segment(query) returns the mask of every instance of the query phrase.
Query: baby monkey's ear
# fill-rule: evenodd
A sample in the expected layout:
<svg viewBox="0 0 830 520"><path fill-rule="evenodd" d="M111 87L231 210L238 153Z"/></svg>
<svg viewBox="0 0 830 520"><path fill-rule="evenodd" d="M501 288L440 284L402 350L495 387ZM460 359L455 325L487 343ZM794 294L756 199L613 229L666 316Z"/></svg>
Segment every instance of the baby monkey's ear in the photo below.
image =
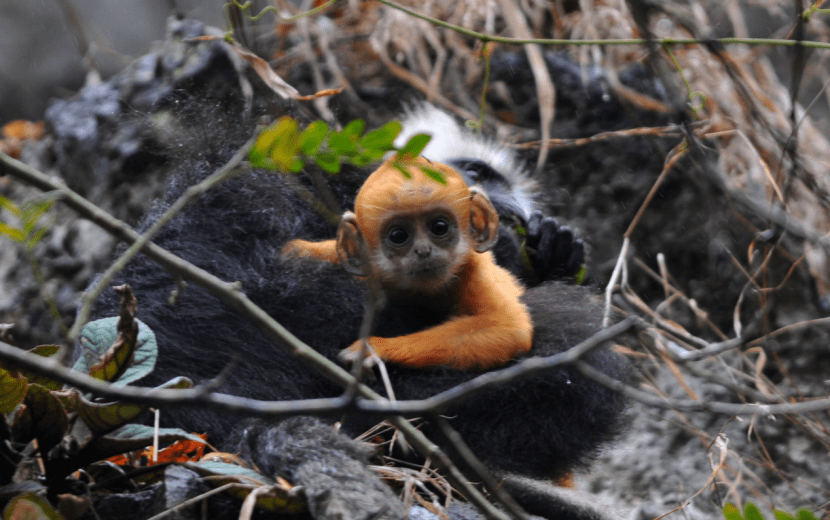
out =
<svg viewBox="0 0 830 520"><path fill-rule="evenodd" d="M486 194L483 190L477 187L470 187L470 233L475 251L482 253L487 251L493 248L498 240L498 234L499 218L497 213Z"/></svg>
<svg viewBox="0 0 830 520"><path fill-rule="evenodd" d="M351 275L363 277L369 276L370 272L368 254L368 249L362 234L358 226L358 222L354 213L347 211L342 218L337 233L336 250L344 269Z"/></svg>

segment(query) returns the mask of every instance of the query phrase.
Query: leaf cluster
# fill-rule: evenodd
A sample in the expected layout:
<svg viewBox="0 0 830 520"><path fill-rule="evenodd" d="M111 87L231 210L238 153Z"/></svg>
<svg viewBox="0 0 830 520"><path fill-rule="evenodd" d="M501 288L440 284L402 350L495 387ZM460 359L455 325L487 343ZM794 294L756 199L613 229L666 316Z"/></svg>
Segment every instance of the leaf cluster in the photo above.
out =
<svg viewBox="0 0 830 520"><path fill-rule="evenodd" d="M749 501L744 507L743 514L735 504L729 503L724 506L723 512L725 520L765 520L758 507ZM816 516L808 509L802 508L797 511L795 515L779 510L774 510L773 513L775 520L817 520Z"/></svg>
<svg viewBox="0 0 830 520"><path fill-rule="evenodd" d="M417 134L401 147L395 147L394 142L402 128L400 122L392 121L364 135L365 123L361 118L351 121L341 131L333 130L323 120L314 121L301 131L297 120L284 115L259 135L249 153L249 161L253 166L295 173L300 172L308 160L330 174L338 174L345 162L360 167L381 160L389 152L396 152L391 162L407 179L411 176L404 164L418 157L430 140L430 135ZM438 170L420 166L427 176L442 184L447 182Z"/></svg>
<svg viewBox="0 0 830 520"><path fill-rule="evenodd" d="M1 495L9 484L19 486L20 480L14 477L17 466L27 458L37 457L42 461L47 486L59 483L69 474L89 464L108 457L152 444L152 428L128 424L145 409L135 404L101 402L46 376L5 363L0 368L0 439L4 457L0 457L0 482L7 485L0 488ZM95 321L86 326L80 338L87 352L76 363L74 368L94 378L121 386L145 376L154 368L157 352L155 337L148 327L134 318L135 301L128 289L122 289L122 317ZM31 355L50 359L57 364L63 352L58 345L40 345L29 351ZM170 388L187 388L193 384L185 378L178 378L163 386ZM174 439L189 435L182 431L163 432Z"/></svg>
<svg viewBox="0 0 830 520"><path fill-rule="evenodd" d="M218 486L225 486L228 493L246 500L246 507L262 507L272 511L295 513L305 509L306 503L302 487L293 487L285 481L268 478L253 470L220 460L199 461L204 452L206 436L190 434L177 428L158 429L158 441L164 445L176 442L158 453L157 462L149 461L153 453L154 431L152 427L130 423L147 408L141 405L117 402L103 402L46 376L4 362L0 369L0 499L11 499L3 512L3 519L26 517L43 520L61 519L60 515L44 496L53 498L72 488L73 474L80 469L94 481L122 481L128 478L134 482L151 483L164 479L165 462L181 463ZM134 317L137 301L127 285L116 288L122 295L120 316L100 319L86 324L79 337L82 352L72 368L118 387L128 385L151 373L159 356L155 336L150 328ZM29 351L30 355L57 361L62 356L62 348L56 345L40 345ZM193 382L180 376L164 384L159 388L191 388ZM42 476L35 469L23 472L20 468L42 468ZM148 471L146 467L156 465L156 469Z"/></svg>
<svg viewBox="0 0 830 520"><path fill-rule="evenodd" d="M58 192L49 192L31 201L18 205L5 197L0 196L0 209L8 211L18 222L17 226L0 220L0 234L8 237L18 243L25 245L28 249L32 249L42 238L48 229L50 225L41 225L40 221L43 216L50 211L59 196Z"/></svg>

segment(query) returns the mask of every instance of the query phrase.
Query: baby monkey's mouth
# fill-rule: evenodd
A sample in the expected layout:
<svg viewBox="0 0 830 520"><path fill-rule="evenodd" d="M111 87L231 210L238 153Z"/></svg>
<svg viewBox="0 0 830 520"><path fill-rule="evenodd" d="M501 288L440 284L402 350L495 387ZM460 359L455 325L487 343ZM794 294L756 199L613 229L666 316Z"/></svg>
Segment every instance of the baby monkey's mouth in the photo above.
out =
<svg viewBox="0 0 830 520"><path fill-rule="evenodd" d="M447 265L443 263L436 263L434 264L426 265L422 265L409 271L408 274L413 277L422 278L433 277L433 276L442 274L447 268Z"/></svg>

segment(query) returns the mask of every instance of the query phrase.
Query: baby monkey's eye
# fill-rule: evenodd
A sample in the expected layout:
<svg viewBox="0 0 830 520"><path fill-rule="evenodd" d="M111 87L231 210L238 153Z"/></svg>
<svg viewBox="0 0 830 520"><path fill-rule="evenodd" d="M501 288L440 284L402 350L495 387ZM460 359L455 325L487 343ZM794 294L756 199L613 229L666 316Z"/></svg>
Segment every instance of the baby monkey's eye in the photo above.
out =
<svg viewBox="0 0 830 520"><path fill-rule="evenodd" d="M395 228L389 233L388 237L391 242L396 245L400 245L406 242L409 238L409 234L405 230L401 228Z"/></svg>
<svg viewBox="0 0 830 520"><path fill-rule="evenodd" d="M435 220L431 224L430 231L437 236L445 236L449 231L450 227L448 222L444 218L440 218Z"/></svg>

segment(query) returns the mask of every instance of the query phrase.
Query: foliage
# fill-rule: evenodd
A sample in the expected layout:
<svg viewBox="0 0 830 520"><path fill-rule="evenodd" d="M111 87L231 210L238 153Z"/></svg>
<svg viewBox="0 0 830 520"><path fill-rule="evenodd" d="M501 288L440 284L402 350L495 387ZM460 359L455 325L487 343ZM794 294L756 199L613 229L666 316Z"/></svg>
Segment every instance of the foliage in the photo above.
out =
<svg viewBox="0 0 830 520"><path fill-rule="evenodd" d="M164 463L181 463L218 486L231 484L226 492L243 499L255 489L256 506L272 511L294 513L306 509L302 488L294 488L282 479L272 480L250 469L213 460L201 461L207 436L191 434L176 428L158 429L158 439L162 444L176 443L158 452L154 461L153 438L153 427L130 423L147 407L131 403L103 402L44 375L5 363L0 366L0 463L0 496L18 495L5 507L3 518L29 518L52 520L62 518L42 495L47 491L51 497L64 488L77 470L100 482L149 466L160 465L156 471L140 471L133 481L151 483L164 478ZM154 369L158 354L155 336L151 329L134 317L136 301L127 285L116 288L122 295L120 316L100 319L87 324L79 336L81 354L72 368L115 386L123 386L141 379ZM56 345L41 345L29 351L29 355L55 359L61 357L62 349ZM159 388L189 388L193 383L186 378L175 378ZM45 472L42 479L34 472L21 479L20 466L38 467L37 458Z"/></svg>
<svg viewBox="0 0 830 520"><path fill-rule="evenodd" d="M399 121L392 121L364 135L365 123L361 118L351 121L340 131L333 130L323 121L314 121L301 131L296 120L284 115L259 135L249 154L249 160L253 166L296 173L302 170L306 160L312 160L321 168L331 174L339 174L342 164L347 162L359 167L382 159L388 152L396 151L391 163L407 178L411 177L404 164L420 155L430 139L428 135L418 133L399 149L393 144L401 129ZM437 182L445 184L446 180L438 170L421 166L425 174Z"/></svg>
<svg viewBox="0 0 830 520"><path fill-rule="evenodd" d="M29 489L40 489L44 481L47 488L61 485L69 474L108 457L147 446L153 442L153 428L128 424L146 407L127 403L104 403L45 375L4 363L0 368L0 423L0 450L6 462L0 466L0 492L11 492L24 484L16 474L18 465L39 458L45 471L44 480L29 480ZM87 325L82 335L86 352L76 364L76 368L98 379L116 384L124 384L144 376L153 369L157 352L155 337L148 327L134 318L135 301L128 288L122 288L122 314L120 318L98 320ZM41 345L29 351L30 355L58 360L63 352L58 345ZM182 438L196 438L181 430L169 429L160 432L160 440L169 442ZM185 378L177 378L162 386L169 388L187 388L193 384ZM26 499L14 507L44 511L39 503Z"/></svg>
<svg viewBox="0 0 830 520"><path fill-rule="evenodd" d="M764 520L763 516L757 507L753 503L749 502L745 504L743 513L733 504L729 503L724 506L723 512L725 520ZM816 516L808 509L802 508L797 511L795 515L779 510L774 510L773 513L775 520L817 520Z"/></svg>
<svg viewBox="0 0 830 520"><path fill-rule="evenodd" d="M6 198L0 195L0 209L5 209L20 223L16 226L6 222L0 221L0 235L4 235L17 242L23 244L30 250L36 245L47 231L49 226L40 224L41 218L50 211L59 194L55 192L50 192L19 206Z"/></svg>

